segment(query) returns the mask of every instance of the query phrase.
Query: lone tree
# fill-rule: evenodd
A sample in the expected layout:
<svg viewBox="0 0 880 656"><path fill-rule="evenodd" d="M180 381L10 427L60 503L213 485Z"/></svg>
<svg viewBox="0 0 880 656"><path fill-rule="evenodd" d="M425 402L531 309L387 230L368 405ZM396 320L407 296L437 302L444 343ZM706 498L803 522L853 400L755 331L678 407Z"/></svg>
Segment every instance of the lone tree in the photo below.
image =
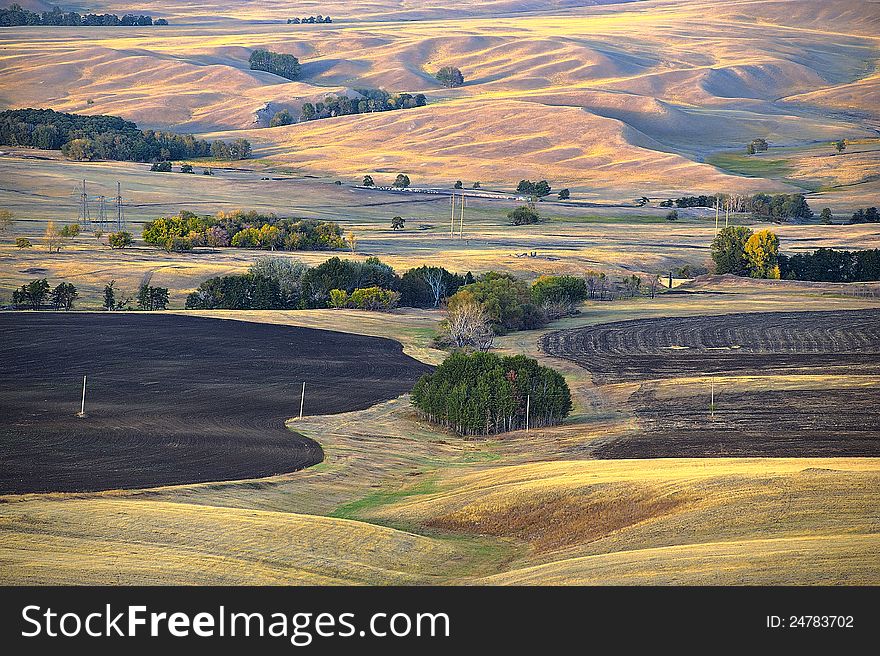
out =
<svg viewBox="0 0 880 656"><path fill-rule="evenodd" d="M399 216L392 217L391 226L393 230L401 230L405 228L405 219Z"/></svg>
<svg viewBox="0 0 880 656"><path fill-rule="evenodd" d="M779 239L777 235L769 230L762 230L749 237L744 246L744 252L748 262L749 272L752 278L770 278L777 279L781 276L778 265L779 247Z"/></svg>
<svg viewBox="0 0 880 656"><path fill-rule="evenodd" d="M746 244L753 234L749 228L740 226L730 226L720 230L711 245L711 253L717 274L732 274L742 276L749 274L749 262L745 252Z"/></svg>
<svg viewBox="0 0 880 656"><path fill-rule="evenodd" d="M398 174L393 184L394 187L399 188L408 188L410 185L410 179L407 174Z"/></svg>
<svg viewBox="0 0 880 656"><path fill-rule="evenodd" d="M831 209L826 207L821 210L820 217L820 221L822 224L829 225L833 223L833 215Z"/></svg>
<svg viewBox="0 0 880 656"><path fill-rule="evenodd" d="M347 244L351 252L354 253L356 252L357 242L357 238L354 232L350 231L347 236L346 239Z"/></svg>
<svg viewBox="0 0 880 656"><path fill-rule="evenodd" d="M62 309L67 310L71 309L75 300L78 296L76 287L70 283L62 282L53 289L51 293L51 303L56 310Z"/></svg>
<svg viewBox="0 0 880 656"><path fill-rule="evenodd" d="M31 248L33 246L31 242L28 238L24 237L17 238L15 243L17 248L20 250L27 248Z"/></svg>
<svg viewBox="0 0 880 656"><path fill-rule="evenodd" d="M461 180L459 180L455 182L454 187L456 189L461 189L463 188L463 184Z"/></svg>
<svg viewBox="0 0 880 656"><path fill-rule="evenodd" d="M132 234L126 231L109 233L108 238L108 243L112 249L123 249L132 245L134 241Z"/></svg>
<svg viewBox="0 0 880 656"><path fill-rule="evenodd" d="M13 213L6 209L0 209L0 235L1 235L10 230L13 224Z"/></svg>
<svg viewBox="0 0 880 656"><path fill-rule="evenodd" d="M570 189L566 188L561 190L558 193L558 199L561 200L566 200L570 199Z"/></svg>
<svg viewBox="0 0 880 656"><path fill-rule="evenodd" d="M457 67L447 66L438 70L435 77L442 85L448 88L452 88L462 86L464 83L464 78L462 72Z"/></svg>
<svg viewBox="0 0 880 656"><path fill-rule="evenodd" d="M833 147L834 146L838 153L842 153L846 148L847 144L845 140L842 139L835 142L833 142Z"/></svg>
<svg viewBox="0 0 880 656"><path fill-rule="evenodd" d="M368 187L372 187L375 186L374 180L373 180L372 176L368 175L363 176L362 186Z"/></svg>
<svg viewBox="0 0 880 656"><path fill-rule="evenodd" d="M64 244L64 238L53 221L48 221L45 233L45 241L47 249L50 253L56 253L60 251Z"/></svg>

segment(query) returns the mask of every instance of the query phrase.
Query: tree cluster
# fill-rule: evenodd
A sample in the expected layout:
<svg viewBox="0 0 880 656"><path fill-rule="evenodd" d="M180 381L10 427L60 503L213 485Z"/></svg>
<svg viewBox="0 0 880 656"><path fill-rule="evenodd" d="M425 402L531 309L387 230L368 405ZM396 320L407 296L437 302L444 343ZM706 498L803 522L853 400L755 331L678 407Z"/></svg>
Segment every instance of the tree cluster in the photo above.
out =
<svg viewBox="0 0 880 656"><path fill-rule="evenodd" d="M290 18L287 20L287 24L328 24L333 22L329 14L327 17L320 15L298 18Z"/></svg>
<svg viewBox="0 0 880 656"><path fill-rule="evenodd" d="M23 8L16 3L7 8L0 8L0 27L21 26L135 26L168 25L167 19L159 19L154 22L151 16L145 15L126 14L120 17L114 14L86 14L82 15L76 12L63 12L57 7L53 7L51 11L33 12Z"/></svg>
<svg viewBox="0 0 880 656"><path fill-rule="evenodd" d="M187 135L138 129L136 124L118 117L102 115L88 116L58 112L47 109L19 109L0 112L0 144L50 150L60 149L70 159L85 161L100 159L123 161L151 162L212 156L219 159L244 159L250 155L250 143L241 138L230 143L220 141L209 142Z"/></svg>
<svg viewBox="0 0 880 656"><path fill-rule="evenodd" d="M521 180L518 184L516 191L519 193L531 196L542 197L549 195L552 190L550 186L546 180L543 180L535 182L528 180Z"/></svg>
<svg viewBox="0 0 880 656"><path fill-rule="evenodd" d="M416 94L402 93L391 94L383 89L354 89L361 97L349 97L345 95L328 95L323 102L313 103L309 102L302 104L301 115L303 121L315 120L340 116L407 109L425 106L427 102L426 96L420 93Z"/></svg>
<svg viewBox="0 0 880 656"><path fill-rule="evenodd" d="M394 291L377 286L365 288L358 288L350 293L344 290L336 289L330 291L329 306L336 309L351 308L373 311L390 311L398 306L401 296L400 292Z"/></svg>
<svg viewBox="0 0 880 656"><path fill-rule="evenodd" d="M52 289L47 280L43 278L34 280L13 291L12 298L13 305L17 307L25 307L35 310L40 310L47 302L56 310L70 310L78 296L76 287L72 283L62 282Z"/></svg>
<svg viewBox="0 0 880 656"><path fill-rule="evenodd" d="M447 88L453 88L461 86L464 84L464 77L461 71L456 67L449 66L439 69L435 75L435 79Z"/></svg>
<svg viewBox="0 0 880 656"><path fill-rule="evenodd" d="M267 72L283 77L290 80L299 80L301 73L301 66L299 61L294 55L278 53L263 49L258 49L251 52L249 59L250 69Z"/></svg>
<svg viewBox="0 0 880 656"><path fill-rule="evenodd" d="M850 224L872 223L876 223L880 222L880 214L876 207L871 207L857 210L852 216L850 220Z"/></svg>
<svg viewBox="0 0 880 656"><path fill-rule="evenodd" d="M754 234L750 228L739 226L730 226L720 230L710 246L716 273L759 278L780 278L779 255L779 237L769 230L761 230Z"/></svg>
<svg viewBox="0 0 880 656"><path fill-rule="evenodd" d="M728 206L736 211L750 212L755 219L763 220L780 221L796 219L809 220L814 216L803 194L769 194L759 193L750 197L738 198L733 198L726 194L690 196L662 201L658 206L669 208L674 206L678 208L704 207L711 208Z"/></svg>
<svg viewBox="0 0 880 656"><path fill-rule="evenodd" d="M463 435L480 435L495 434L532 427L536 428L554 425L562 422L572 410L571 394L564 377L553 369L539 365L537 361L524 356L500 357L494 354L477 352L472 354L454 353L431 373L422 377L413 388L411 401L427 420Z"/></svg>
<svg viewBox="0 0 880 656"><path fill-rule="evenodd" d="M280 218L272 214L262 214L252 211L219 212L215 215L203 216L184 210L175 216L159 218L145 224L143 234L145 243L170 251L188 251L197 246L216 248L230 247L270 250L323 250L345 248L345 242L339 224L309 219Z"/></svg>

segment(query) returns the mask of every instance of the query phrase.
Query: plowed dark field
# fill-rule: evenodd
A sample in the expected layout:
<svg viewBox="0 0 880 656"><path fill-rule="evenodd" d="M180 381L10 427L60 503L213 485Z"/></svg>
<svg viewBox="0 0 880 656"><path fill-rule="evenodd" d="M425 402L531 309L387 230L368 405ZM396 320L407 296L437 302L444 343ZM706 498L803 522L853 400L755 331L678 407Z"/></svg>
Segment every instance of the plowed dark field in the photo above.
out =
<svg viewBox="0 0 880 656"><path fill-rule="evenodd" d="M640 428L618 439L598 445L592 455L601 458L714 457L749 456L786 457L880 456L880 387L854 387L745 391L725 386L724 373L781 374L791 376L810 374L880 374L880 310L860 311L785 313L757 313L644 320L611 323L583 329L553 333L543 339L542 348L551 355L572 360L590 371L596 382L646 381L628 401ZM657 399L650 380L705 374L718 374L714 412L710 412L711 394L703 385L692 394Z"/></svg>
<svg viewBox="0 0 880 656"><path fill-rule="evenodd" d="M0 312L0 436L3 456L0 471L0 493L101 490L260 477L297 470L320 462L324 455L318 443L288 430L283 422L299 413L302 382L306 381L305 415L328 414L362 409L405 393L428 367L405 355L395 341L326 331L246 322L169 315ZM85 418L78 418L83 373L89 376Z"/></svg>

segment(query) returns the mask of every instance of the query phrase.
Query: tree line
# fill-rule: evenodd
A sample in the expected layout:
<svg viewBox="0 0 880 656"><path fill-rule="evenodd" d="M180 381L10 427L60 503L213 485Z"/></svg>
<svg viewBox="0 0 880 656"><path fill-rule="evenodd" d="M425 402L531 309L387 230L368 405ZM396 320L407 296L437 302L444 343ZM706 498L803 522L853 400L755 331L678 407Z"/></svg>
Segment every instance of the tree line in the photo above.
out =
<svg viewBox="0 0 880 656"><path fill-rule="evenodd" d="M821 248L811 253L788 255L779 252L779 237L768 229L753 233L749 228L738 226L721 229L710 247L716 273L761 278L799 280L821 282L863 282L880 280L880 249L851 251Z"/></svg>
<svg viewBox="0 0 880 656"><path fill-rule="evenodd" d="M392 94L382 89L365 89L354 89L360 97L351 98L346 95L335 95L327 96L324 101L315 103L307 102L302 105L301 116L303 121L315 120L339 116L398 110L425 106L427 102L426 95L419 93L414 95L407 93L400 93Z"/></svg>
<svg viewBox="0 0 880 656"><path fill-rule="evenodd" d="M0 8L0 27L21 26L133 26L168 25L168 21L164 19L153 20L151 16L145 15L126 14L120 17L114 14L86 14L82 15L74 11L62 12L56 5L51 11L37 12L30 11L15 3L6 9Z"/></svg>
<svg viewBox="0 0 880 656"><path fill-rule="evenodd" d="M728 208L732 211L743 212L750 212L755 219L780 221L796 219L809 220L814 216L812 211L803 194L769 194L759 193L749 197L736 197L725 194L687 196L676 199L668 199L661 202L658 206L663 207L691 208L696 207L713 208L717 207Z"/></svg>
<svg viewBox="0 0 880 656"><path fill-rule="evenodd" d="M0 144L50 150L60 149L70 159L85 161L100 159L122 161L151 162L214 156L219 159L244 159L250 155L251 144L242 138L231 142L201 140L189 135L138 129L136 124L118 117L103 115L89 116L58 112L48 109L21 109L0 111Z"/></svg>
<svg viewBox="0 0 880 656"><path fill-rule="evenodd" d="M291 18L287 19L287 24L328 24L333 22L330 16L324 16L320 15L298 18Z"/></svg>
<svg viewBox="0 0 880 656"><path fill-rule="evenodd" d="M145 224L142 235L146 244L162 248L169 252L184 252L199 246L218 248L232 247L271 250L323 250L345 248L346 242L339 225L334 222L278 217L274 214L262 214L255 211L238 210L201 216L183 209L177 215L158 218Z"/></svg>
<svg viewBox="0 0 880 656"><path fill-rule="evenodd" d="M489 353L453 353L431 373L423 376L411 391L411 402L427 420L463 435L477 435L496 434L514 430L551 426L562 422L573 409L569 388L563 376L553 369L539 365L537 361L522 355L502 357Z"/></svg>

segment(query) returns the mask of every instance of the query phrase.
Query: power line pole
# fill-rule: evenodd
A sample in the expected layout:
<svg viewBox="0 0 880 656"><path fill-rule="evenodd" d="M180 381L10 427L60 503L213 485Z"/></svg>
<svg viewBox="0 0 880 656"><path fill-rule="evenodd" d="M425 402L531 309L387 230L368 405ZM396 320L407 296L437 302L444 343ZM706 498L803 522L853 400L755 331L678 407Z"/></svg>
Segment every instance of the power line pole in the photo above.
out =
<svg viewBox="0 0 880 656"><path fill-rule="evenodd" d="M115 199L116 205L116 215L117 231L122 231L125 223L124 218L123 200L121 194L121 185L119 181L117 181L117 194Z"/></svg>
<svg viewBox="0 0 880 656"><path fill-rule="evenodd" d="M78 417L84 417L85 415L84 411L84 407L86 392L86 377L84 374L83 379L83 388L82 393L81 410L79 414L78 412Z"/></svg>
<svg viewBox="0 0 880 656"><path fill-rule="evenodd" d="M527 395L526 416L526 432L528 433L530 429L530 395Z"/></svg>
<svg viewBox="0 0 880 656"><path fill-rule="evenodd" d="M307 383L303 382L302 389L301 402L299 416L300 421L303 417L304 399L306 384Z"/></svg>
<svg viewBox="0 0 880 656"><path fill-rule="evenodd" d="M80 210L80 222L84 228L89 227L91 222L90 219L88 203L88 197L86 184L86 180L82 179L82 190L80 196L81 203Z"/></svg>
<svg viewBox="0 0 880 656"><path fill-rule="evenodd" d="M459 239L463 239L463 229L464 213L466 202L466 197L462 192L461 199L460 220L460 224Z"/></svg>
<svg viewBox="0 0 880 656"><path fill-rule="evenodd" d="M451 198L451 206L452 208L451 213L450 236L452 238L454 238L455 209L455 192L453 192Z"/></svg>
<svg viewBox="0 0 880 656"><path fill-rule="evenodd" d="M107 220L106 209L106 197L102 195L99 196L98 219L98 227L101 231L105 231L105 225Z"/></svg>

